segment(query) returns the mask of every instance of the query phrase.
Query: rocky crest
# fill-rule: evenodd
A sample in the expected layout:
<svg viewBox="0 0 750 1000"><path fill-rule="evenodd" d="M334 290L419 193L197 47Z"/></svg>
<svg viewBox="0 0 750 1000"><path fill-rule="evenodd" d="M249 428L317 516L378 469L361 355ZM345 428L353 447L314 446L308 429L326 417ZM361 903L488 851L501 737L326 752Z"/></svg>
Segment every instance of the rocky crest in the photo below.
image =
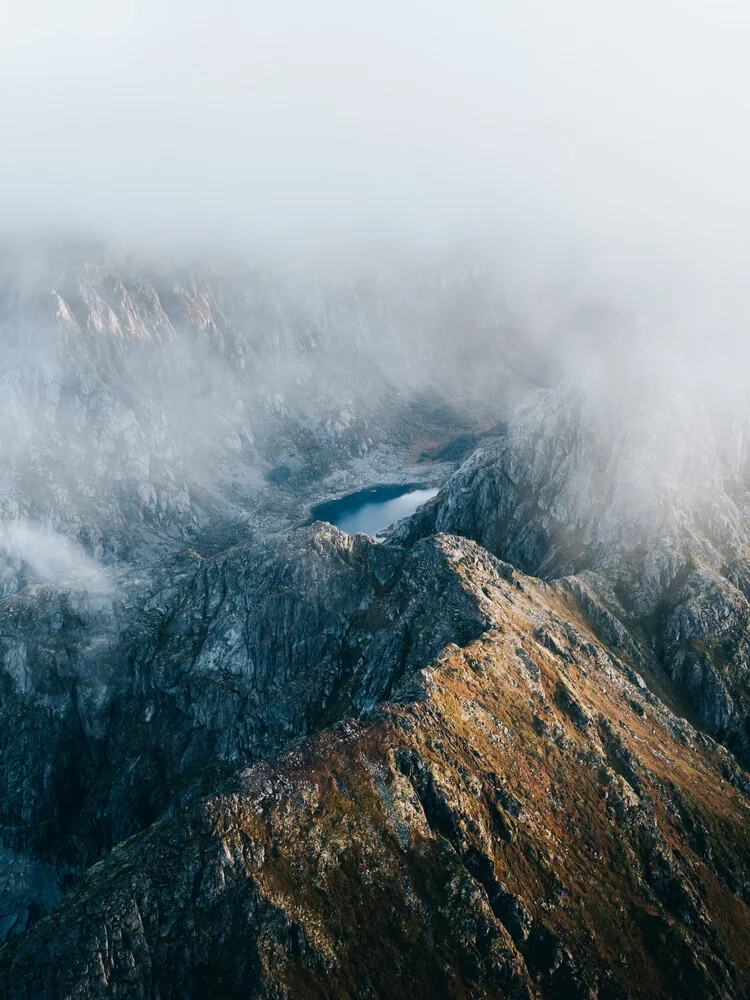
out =
<svg viewBox="0 0 750 1000"><path fill-rule="evenodd" d="M750 495L747 476L748 428L737 419L728 429L726 415L700 406L700 393L655 399L656 388L633 405L625 418L620 399L566 386L537 396L520 407L505 439L492 451L478 451L461 467L431 504L394 532L402 541L444 530L476 539L494 553L526 571L551 579L592 570L600 580L592 585L614 605L622 626L633 634L634 646L647 648L657 662L657 670L677 700L712 734L750 760L748 737L750 663L747 634L750 569Z"/></svg>
<svg viewBox="0 0 750 1000"><path fill-rule="evenodd" d="M418 997L586 1000L745 998L750 990L749 622L747 428L675 377L669 382L626 365L527 399L495 446L475 452L433 500L379 543L320 523L292 530L300 505L336 464L345 476L370 476L377 453L394 476L409 447L431 441L422 454L441 454L438 426L464 432L477 383L460 357L467 343L478 350L501 399L481 415L496 418L544 366L474 270L340 284L272 279L260 271L150 268L88 251L79 257L45 255L36 274L4 262L0 330L8 351L4 369L0 587L0 997ZM473 431L446 445L455 460Z"/></svg>
<svg viewBox="0 0 750 1000"><path fill-rule="evenodd" d="M486 612L450 569L452 546L428 539L407 552L376 544L365 536L351 537L326 524L298 531L291 542L239 546L206 562L190 553L170 572L168 586L150 595L134 617L123 607L103 611L55 591L42 589L7 600L0 606L4 695L0 718L4 846L13 853L16 876L6 886L0 904L6 935L24 928L38 907L36 875L49 887L44 901L55 900L87 866L122 839L144 828L188 792L299 737L347 715L366 713L437 656L447 643L477 637L487 626Z"/></svg>
<svg viewBox="0 0 750 1000"><path fill-rule="evenodd" d="M578 998L744 996L748 974L750 851L746 835L750 786L726 750L671 713L636 674L593 634L565 585L544 586L497 562L475 543L439 535L433 542L459 594L469 596L484 620L478 634L450 643L422 670L414 663L411 698L378 709L369 722L345 722L243 771L218 793L180 808L118 847L88 872L55 911L0 953L2 980L7 996L203 996L220 989L227 995ZM449 618L455 605L448 597L440 604Z"/></svg>

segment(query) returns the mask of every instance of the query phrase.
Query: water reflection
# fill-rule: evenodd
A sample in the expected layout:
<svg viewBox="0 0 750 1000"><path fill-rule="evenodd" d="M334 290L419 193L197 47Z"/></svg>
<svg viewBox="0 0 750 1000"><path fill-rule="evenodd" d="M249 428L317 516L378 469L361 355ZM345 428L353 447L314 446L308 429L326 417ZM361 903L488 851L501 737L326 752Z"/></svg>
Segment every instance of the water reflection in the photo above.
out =
<svg viewBox="0 0 750 1000"><path fill-rule="evenodd" d="M410 514L419 506L437 494L439 487L417 488L411 485L377 486L316 506L312 511L311 520L324 520L351 534L362 533L374 536L396 521Z"/></svg>

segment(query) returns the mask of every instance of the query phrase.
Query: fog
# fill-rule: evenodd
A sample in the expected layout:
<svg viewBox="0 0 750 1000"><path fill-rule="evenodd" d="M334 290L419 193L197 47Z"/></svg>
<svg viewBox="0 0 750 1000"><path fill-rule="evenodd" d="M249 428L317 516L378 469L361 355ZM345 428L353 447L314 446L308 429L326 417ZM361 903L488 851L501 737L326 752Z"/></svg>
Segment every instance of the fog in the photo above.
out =
<svg viewBox="0 0 750 1000"><path fill-rule="evenodd" d="M87 555L82 548L64 536L47 527L22 520L18 520L0 525L0 554L19 567L25 563L36 578L59 585L101 594L114 592L114 581L103 568ZM8 568L4 566L4 575L9 576Z"/></svg>
<svg viewBox="0 0 750 1000"><path fill-rule="evenodd" d="M228 244L289 249L385 238L425 245L465 238L527 243L535 254L577 255L609 276L653 269L726 278L727 266L741 276L747 261L750 202L746 180L750 157L744 126L750 100L750 14L740 0L600 2L595 0L438 3L391 0L366 8L341 1L260 3L136 0L105 6L90 0L33 0L23 5L4 3L0 45L0 83L6 96L0 109L0 212L8 231L76 230L139 240Z"/></svg>
<svg viewBox="0 0 750 1000"><path fill-rule="evenodd" d="M668 421L675 410L650 405L678 393L695 415L706 397L718 428L747 408L746 274L750 260L750 145L745 134L750 102L750 14L740 2L465 2L384 2L368 8L333 0L312 4L126 0L113 7L82 0L4 5L0 52L0 316L0 514L74 539L95 559L114 562L167 536L182 542L214 520L241 516L259 530L269 526L258 500L267 482L302 494L326 479L328 491L377 480L389 455L388 473L437 453L452 434L476 441L531 390L571 377L585 387L615 429L628 405ZM60 577L76 551L52 546L55 564L35 564L37 575ZM4 538L5 556L19 561L18 539ZM339 471L356 467L359 480L335 479Z"/></svg>

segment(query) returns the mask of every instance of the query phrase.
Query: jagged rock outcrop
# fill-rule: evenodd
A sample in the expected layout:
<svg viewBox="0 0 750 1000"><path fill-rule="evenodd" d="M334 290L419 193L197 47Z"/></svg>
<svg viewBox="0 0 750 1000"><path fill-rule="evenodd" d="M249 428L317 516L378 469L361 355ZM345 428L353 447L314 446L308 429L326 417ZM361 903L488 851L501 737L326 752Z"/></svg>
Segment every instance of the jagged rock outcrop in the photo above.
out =
<svg viewBox="0 0 750 1000"><path fill-rule="evenodd" d="M481 634L490 623L483 596L466 587L452 565L461 558L461 543L448 538L428 539L409 550L376 544L365 535L352 537L324 523L296 532L290 540L241 545L207 561L191 552L169 566L165 584L140 597L137 613L92 597L39 588L0 602L0 662L4 696L0 712L2 847L19 855L15 866L32 872L42 864L57 893L113 845L154 821L194 784L200 785L347 715L362 715L404 686L450 642L463 643ZM30 913L56 899L54 892L39 900L35 881L22 880L0 898L8 933L26 926Z"/></svg>
<svg viewBox="0 0 750 1000"><path fill-rule="evenodd" d="M572 384L535 395L519 407L500 446L489 452L480 449L464 464L425 513L419 530L449 530L472 537L537 576L561 575L589 568L602 572L627 589L629 602L641 610L655 606L683 566L692 561L717 571L737 563L744 564L747 533L745 509L748 436L741 424L728 433L719 416L702 407L699 388L687 386L682 395L658 384L645 395L625 402L626 387L603 399L606 386Z"/></svg>
<svg viewBox="0 0 750 1000"><path fill-rule="evenodd" d="M313 497L397 471L415 440L451 435L476 421L473 371L460 375L452 360L470 338L494 355L509 397L545 369L537 350L519 331L480 269L455 260L410 273L336 279L254 268L239 262L163 265L109 246L53 241L0 247L0 684L4 696L0 708L0 842L7 863L0 873L0 939L21 932L114 843L146 827L190 789L207 787L233 767L383 698L416 663L427 662L443 642L482 630L482 616L468 600L458 601L455 620L439 621L418 580L440 557L427 546L407 556L322 530L270 546L243 544L208 563L184 548L191 543L204 554L222 552L235 540L289 530ZM478 417L492 423L508 407L505 399ZM452 331L458 315L466 336L457 346ZM338 485L319 482L334 467Z"/></svg>
<svg viewBox="0 0 750 1000"><path fill-rule="evenodd" d="M698 385L676 386L656 380L645 389L628 381L627 367L618 381L564 387L538 395L519 408L504 439L494 450L479 450L462 465L431 504L395 529L394 536L405 542L438 531L454 532L476 540L523 570L550 579L594 570L601 582L593 584L608 604L616 603L619 635L611 634L615 648L647 647L660 662L663 678L706 729L750 760L748 737L750 670L746 636L750 530L747 470L748 434L742 422L704 404Z"/></svg>
<svg viewBox="0 0 750 1000"><path fill-rule="evenodd" d="M167 269L88 249L45 253L35 276L19 282L17 261L0 260L0 425L0 760L0 997L423 997L588 1000L745 998L750 990L749 692L750 579L746 428L736 409L702 397L681 375L617 360L617 380L604 367L587 383L537 395L491 433L501 444L475 452L432 501L380 543L321 524L290 530L332 463L356 480L386 461L390 476L408 454L457 456L506 410L513 390L541 379L540 344L527 343L477 268L336 282L273 276L241 267ZM442 429L458 435L444 449Z"/></svg>
<svg viewBox="0 0 750 1000"><path fill-rule="evenodd" d="M217 793L179 809L118 847L91 869L53 912L0 952L0 982L4 996L206 996L217 993L263 997L343 996L582 998L745 996L748 979L750 851L745 831L750 801L744 779L726 750L671 714L590 631L567 587L540 585L492 559L474 543L442 537L435 540L461 593L472 593L486 620L481 634L446 646L430 665L415 673L419 697L385 706L368 721L344 723L243 771Z"/></svg>

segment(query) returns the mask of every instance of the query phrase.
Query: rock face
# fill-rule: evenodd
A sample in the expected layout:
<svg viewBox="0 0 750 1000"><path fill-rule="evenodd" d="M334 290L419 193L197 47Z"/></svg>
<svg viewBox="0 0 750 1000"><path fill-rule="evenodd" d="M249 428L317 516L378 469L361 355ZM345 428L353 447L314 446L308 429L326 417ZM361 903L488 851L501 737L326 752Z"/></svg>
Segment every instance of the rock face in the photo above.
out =
<svg viewBox="0 0 750 1000"><path fill-rule="evenodd" d="M627 410L617 397L604 401L587 385L585 391L570 385L535 395L519 408L502 443L493 452L477 451L462 467L425 516L425 527L455 530L481 541L493 551L504 551L528 571L547 576L593 568L628 588L629 601L640 610L653 607L689 560L716 571L742 561L747 534L746 505L747 429L738 425L730 436L734 447L727 452L725 426L713 426L708 410L699 411L699 392L660 402L657 413L651 396Z"/></svg>
<svg viewBox="0 0 750 1000"><path fill-rule="evenodd" d="M460 545L447 539L428 539L408 551L377 545L365 536L351 537L326 524L298 531L290 543L239 546L207 562L190 553L170 575L169 586L150 595L134 619L121 607L99 613L55 592L38 591L6 600L1 609L4 696L0 717L5 845L30 872L7 889L0 906L8 931L23 928L40 901L32 874L41 863L52 889L43 902L53 901L78 873L116 843L154 820L191 788L261 756L344 715L367 712L435 658L449 641L466 641L484 632L488 620L477 598L450 569Z"/></svg>
<svg viewBox="0 0 750 1000"><path fill-rule="evenodd" d="M456 585L439 599L447 618L468 599L482 617L478 634L448 643L423 670L414 661L410 698L385 705L366 722L341 723L229 778L221 791L179 808L120 846L87 872L54 912L0 952L4 995L169 997L202 995L472 997L742 997L748 977L750 850L746 834L750 789L728 752L673 715L591 631L566 586L536 583L493 559L475 543L439 536L429 543Z"/></svg>
<svg viewBox="0 0 750 1000"><path fill-rule="evenodd" d="M457 609L457 622L439 622L418 580L437 558L428 545L406 557L320 529L287 542L237 546L214 560L198 556L224 551L234 541L289 531L313 497L395 474L419 438L438 440L504 415L511 397L545 370L538 353L479 268L455 260L401 274L383 272L355 280L263 271L241 263L169 264L134 258L117 247L52 243L0 247L0 683L0 739L5 761L0 767L0 940L21 932L117 842L151 824L185 794L350 712L365 711L388 694L404 673L435 655L448 635L474 635L483 626L470 602ZM505 389L502 402L475 413L477 375L455 361L471 342L494 355ZM336 483L320 483L331 469L338 469Z"/></svg>
<svg viewBox="0 0 750 1000"><path fill-rule="evenodd" d="M88 249L78 256L45 254L33 279L12 260L1 267L0 330L7 352L0 375L0 474L0 997L495 998L586 1000L745 998L750 991L750 754L747 433L675 375L669 380L628 368L536 395L451 477L439 495L379 543L320 523L292 530L299 504L333 463L367 476L371 454L389 457L391 475L412 444L442 454L437 427L452 427L458 455L542 368L535 348L514 333L507 314L473 269L344 283L282 280L249 269L157 268ZM472 430L466 408L487 389L460 353L470 343L501 387Z"/></svg>
<svg viewBox="0 0 750 1000"><path fill-rule="evenodd" d="M750 669L746 632L750 571L748 559L750 494L746 479L748 431L737 419L727 430L727 417L700 406L700 392L657 398L655 389L625 411L621 399L569 386L540 394L520 408L504 441L492 451L479 450L461 467L431 504L395 531L403 541L443 530L469 536L524 570L550 579L591 570L600 576L599 593L615 594L622 623L655 655L662 677L707 730L750 760L748 737Z"/></svg>

